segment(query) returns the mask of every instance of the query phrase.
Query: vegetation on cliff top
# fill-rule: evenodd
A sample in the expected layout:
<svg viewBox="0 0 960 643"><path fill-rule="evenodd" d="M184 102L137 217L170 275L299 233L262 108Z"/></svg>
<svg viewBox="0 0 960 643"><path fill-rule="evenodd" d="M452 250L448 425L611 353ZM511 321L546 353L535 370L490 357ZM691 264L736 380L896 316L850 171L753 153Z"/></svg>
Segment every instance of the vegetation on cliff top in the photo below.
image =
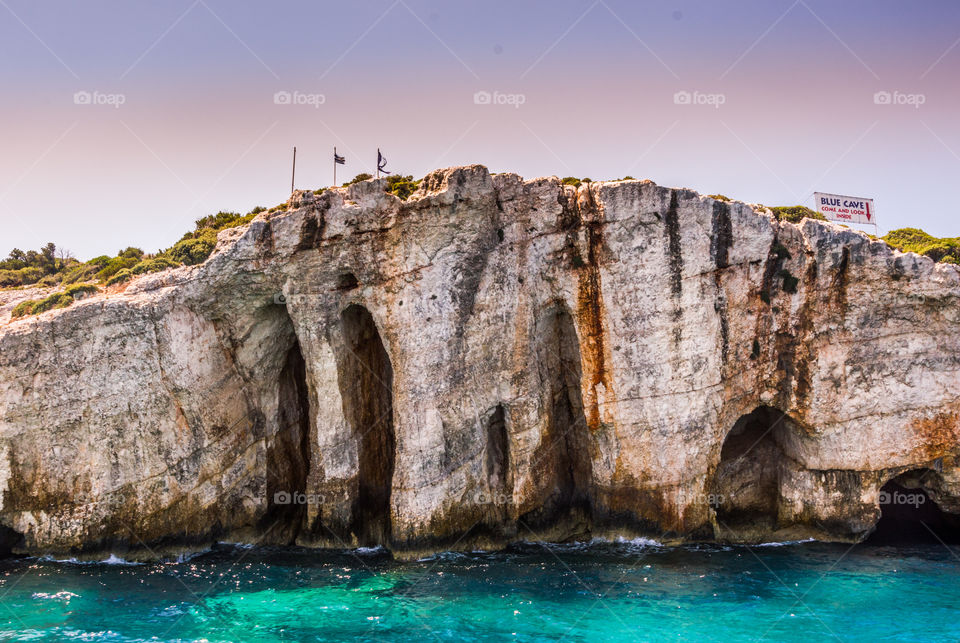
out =
<svg viewBox="0 0 960 643"><path fill-rule="evenodd" d="M890 232L882 238L887 244L904 252L913 252L927 256L936 261L940 262L956 264L960 263L960 237L948 238L935 238L924 231L916 228L901 228Z"/></svg>
<svg viewBox="0 0 960 643"><path fill-rule="evenodd" d="M55 244L49 243L39 251L24 252L15 248L6 260L0 262L0 287L19 287L33 285L40 287L68 286L63 290L53 293L41 300L28 300L20 303L11 313L14 318L68 306L77 299L96 291L100 285L110 286L124 282L136 275L145 274L183 265L196 265L206 260L215 246L218 232L250 222L264 208L258 207L246 215L230 212L221 212L203 217L195 222L195 229L185 234L171 248L149 255L139 248L131 247L121 250L113 257L102 255L85 262L79 261L65 251L58 252Z"/></svg>
<svg viewBox="0 0 960 643"><path fill-rule="evenodd" d="M794 223L798 223L805 218L826 221L827 219L820 213L801 205L794 206L777 206L769 208L778 220Z"/></svg>
<svg viewBox="0 0 960 643"><path fill-rule="evenodd" d="M412 175L392 174L385 177L386 181L386 191L397 196L405 201L412 193L418 189L422 179L418 180L414 180ZM360 173L350 180L344 183L343 187L364 181L372 179L372 175L365 173Z"/></svg>

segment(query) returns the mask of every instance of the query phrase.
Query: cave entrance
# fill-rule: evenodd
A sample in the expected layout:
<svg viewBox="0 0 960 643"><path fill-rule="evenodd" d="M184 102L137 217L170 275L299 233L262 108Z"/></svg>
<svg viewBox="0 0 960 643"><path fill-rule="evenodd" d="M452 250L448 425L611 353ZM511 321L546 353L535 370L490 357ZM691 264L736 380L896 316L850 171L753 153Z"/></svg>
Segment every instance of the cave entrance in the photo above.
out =
<svg viewBox="0 0 960 643"><path fill-rule="evenodd" d="M345 416L358 445L359 453L358 488L352 507L352 521L351 530L360 546L388 545L391 531L390 508L391 491L395 460L395 439L393 419L393 372L391 363L371 314L363 306L351 305L343 313L341 318L344 350L339 383Z"/></svg>
<svg viewBox="0 0 960 643"><path fill-rule="evenodd" d="M721 450L720 460L714 475L710 493L710 503L714 510L719 527L725 532L738 532L743 535L768 533L776 529L780 490L780 463L785 456L782 446L785 434L790 428L790 419L777 409L763 406L738 419L726 437Z"/></svg>
<svg viewBox="0 0 960 643"><path fill-rule="evenodd" d="M931 469L919 469L906 472L888 481L880 490L879 504L881 513L880 520L865 542L876 545L960 543L960 515L944 511L936 500L942 483L941 476Z"/></svg>
<svg viewBox="0 0 960 643"><path fill-rule="evenodd" d="M590 436L584 411L581 393L582 368L579 341L571 315L561 303L549 308L537 322L535 329L535 352L538 363L538 372L545 395L546 426L531 466L531 475L541 494L541 505L520 517L520 525L538 538L565 539L588 537L592 526L593 494L593 479Z"/></svg>
<svg viewBox="0 0 960 643"><path fill-rule="evenodd" d="M305 522L307 505L305 496L310 465L310 409L305 362L298 342L294 339L293 346L288 350L279 376L277 420L277 432L267 452L267 486L269 507L265 521L270 523L272 529L276 530L275 537L282 542L293 542Z"/></svg>
<svg viewBox="0 0 960 643"><path fill-rule="evenodd" d="M14 556L13 551L16 548L22 547L24 543L24 536L19 532L4 524L0 524L0 559L8 558Z"/></svg>
<svg viewBox="0 0 960 643"><path fill-rule="evenodd" d="M509 438L507 430L505 410L503 404L498 404L487 421L487 446L485 464L489 487L493 493L505 494L508 486L509 460Z"/></svg>

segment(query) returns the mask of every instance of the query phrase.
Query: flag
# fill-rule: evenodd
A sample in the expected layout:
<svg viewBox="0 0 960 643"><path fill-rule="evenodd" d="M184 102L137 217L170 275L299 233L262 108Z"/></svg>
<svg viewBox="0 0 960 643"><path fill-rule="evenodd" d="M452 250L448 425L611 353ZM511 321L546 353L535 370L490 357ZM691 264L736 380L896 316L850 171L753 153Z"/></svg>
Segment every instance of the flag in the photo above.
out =
<svg viewBox="0 0 960 643"><path fill-rule="evenodd" d="M335 164L345 164L345 157L341 156L336 153L336 148L334 148L334 160Z"/></svg>
<svg viewBox="0 0 960 643"><path fill-rule="evenodd" d="M385 174L391 174L391 172L385 170L386 162L387 164L387 159L383 156L378 147L378 157L377 164L378 172Z"/></svg>

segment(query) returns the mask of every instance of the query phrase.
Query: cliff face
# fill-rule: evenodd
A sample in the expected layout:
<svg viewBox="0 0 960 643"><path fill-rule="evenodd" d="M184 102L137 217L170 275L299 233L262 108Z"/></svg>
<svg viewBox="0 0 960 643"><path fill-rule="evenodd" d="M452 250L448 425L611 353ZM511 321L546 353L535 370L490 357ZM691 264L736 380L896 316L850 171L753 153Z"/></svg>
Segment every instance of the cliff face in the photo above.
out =
<svg viewBox="0 0 960 643"><path fill-rule="evenodd" d="M906 474L947 512L960 512L958 389L960 382L960 271L823 222L781 223L748 207L638 181L562 186L555 177L530 181L472 166L434 172L405 203L372 181L322 193L296 192L288 211L261 215L247 227L226 231L206 264L143 277L119 293L94 296L66 309L0 325L0 515L4 539L15 551L84 554L108 550L143 556L219 540L339 547L383 544L404 556L442 548L497 546L513 540L627 536L745 541L807 537L856 541L871 531L880 516L880 488Z"/></svg>

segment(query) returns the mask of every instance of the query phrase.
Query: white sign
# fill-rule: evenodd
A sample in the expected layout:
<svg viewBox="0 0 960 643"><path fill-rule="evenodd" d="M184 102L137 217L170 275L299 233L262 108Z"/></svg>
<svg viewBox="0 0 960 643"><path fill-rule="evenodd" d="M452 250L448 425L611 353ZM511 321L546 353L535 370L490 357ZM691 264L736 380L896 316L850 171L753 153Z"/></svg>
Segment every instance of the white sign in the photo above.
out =
<svg viewBox="0 0 960 643"><path fill-rule="evenodd" d="M816 192L814 196L816 210L830 220L847 223L868 224L876 224L876 215L873 200L864 198L823 193Z"/></svg>

